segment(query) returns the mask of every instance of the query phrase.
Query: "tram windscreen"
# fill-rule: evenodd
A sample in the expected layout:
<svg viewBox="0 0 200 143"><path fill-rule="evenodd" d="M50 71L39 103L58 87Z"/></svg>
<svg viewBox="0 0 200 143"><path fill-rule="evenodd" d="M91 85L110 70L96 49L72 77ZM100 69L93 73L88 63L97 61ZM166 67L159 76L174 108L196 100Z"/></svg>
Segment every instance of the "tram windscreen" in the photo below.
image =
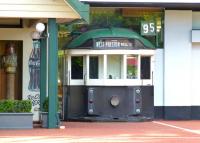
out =
<svg viewBox="0 0 200 143"><path fill-rule="evenodd" d="M90 79L98 79L98 73L99 71L98 66L99 68L98 63L98 57L96 56L92 56L94 57L90 57L89 62L89 75Z"/></svg>
<svg viewBox="0 0 200 143"><path fill-rule="evenodd" d="M108 76L107 74L108 79L121 79L121 78L122 62L121 64L122 60L122 55L108 55L107 58L107 72Z"/></svg>
<svg viewBox="0 0 200 143"><path fill-rule="evenodd" d="M71 57L71 78L74 79L83 79L83 56L75 56Z"/></svg>
<svg viewBox="0 0 200 143"><path fill-rule="evenodd" d="M151 59L150 57L141 57L141 79L150 79L150 75L151 67L150 69L151 64L150 66L151 61L150 63Z"/></svg>
<svg viewBox="0 0 200 143"><path fill-rule="evenodd" d="M127 58L127 79L134 79L138 78L138 71L137 73L138 69L138 56L134 55L128 55Z"/></svg>

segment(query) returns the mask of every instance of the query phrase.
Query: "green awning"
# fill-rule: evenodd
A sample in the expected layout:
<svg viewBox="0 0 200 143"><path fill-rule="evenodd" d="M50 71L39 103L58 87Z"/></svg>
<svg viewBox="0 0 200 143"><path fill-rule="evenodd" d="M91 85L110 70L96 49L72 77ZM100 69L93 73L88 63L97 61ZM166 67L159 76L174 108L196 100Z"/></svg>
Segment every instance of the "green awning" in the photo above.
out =
<svg viewBox="0 0 200 143"><path fill-rule="evenodd" d="M81 2L78 0L64 0L67 2L77 11L82 18L83 19L88 23L89 23L89 5L87 4L85 4Z"/></svg>
<svg viewBox="0 0 200 143"><path fill-rule="evenodd" d="M86 42L91 39L100 38L121 38L134 39L138 40L143 44L145 48L155 48L155 46L149 41L141 36L137 33L129 29L121 28L104 28L100 29L97 29L88 31L82 34L70 42L66 47L67 48L75 48L79 47Z"/></svg>

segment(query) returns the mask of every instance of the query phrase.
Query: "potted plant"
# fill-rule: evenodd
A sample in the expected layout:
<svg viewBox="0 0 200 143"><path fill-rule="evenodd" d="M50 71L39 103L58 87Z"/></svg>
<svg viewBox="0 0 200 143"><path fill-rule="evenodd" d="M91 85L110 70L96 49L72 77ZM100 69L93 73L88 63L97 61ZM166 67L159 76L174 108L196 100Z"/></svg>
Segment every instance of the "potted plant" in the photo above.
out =
<svg viewBox="0 0 200 143"><path fill-rule="evenodd" d="M44 101L42 107L43 105L43 110L44 111L40 112L40 118L42 125L43 128L47 128L48 126L48 113L49 103L48 105L49 101L47 96ZM57 113L56 117L57 121L57 127L61 126L60 125L60 121L59 114L58 109L59 111L59 104L57 101Z"/></svg>
<svg viewBox="0 0 200 143"><path fill-rule="evenodd" d="M3 129L29 129L33 128L33 114L31 111L32 106L32 102L29 100L3 100L1 101L0 102L0 128Z"/></svg>

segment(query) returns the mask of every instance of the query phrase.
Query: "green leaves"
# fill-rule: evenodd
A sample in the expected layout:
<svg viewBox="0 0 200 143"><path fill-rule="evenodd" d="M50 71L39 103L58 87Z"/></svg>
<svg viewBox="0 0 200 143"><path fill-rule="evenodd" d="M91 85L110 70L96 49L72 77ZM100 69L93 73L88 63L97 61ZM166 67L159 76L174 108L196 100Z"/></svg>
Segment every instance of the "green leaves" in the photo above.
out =
<svg viewBox="0 0 200 143"><path fill-rule="evenodd" d="M0 112L5 113L20 113L31 112L32 104L30 100L4 100L0 101Z"/></svg>
<svg viewBox="0 0 200 143"><path fill-rule="evenodd" d="M49 99L50 98L46 97L43 103L43 110L44 112L48 112L49 108L48 110L49 106ZM57 98L57 112L59 109L59 103Z"/></svg>

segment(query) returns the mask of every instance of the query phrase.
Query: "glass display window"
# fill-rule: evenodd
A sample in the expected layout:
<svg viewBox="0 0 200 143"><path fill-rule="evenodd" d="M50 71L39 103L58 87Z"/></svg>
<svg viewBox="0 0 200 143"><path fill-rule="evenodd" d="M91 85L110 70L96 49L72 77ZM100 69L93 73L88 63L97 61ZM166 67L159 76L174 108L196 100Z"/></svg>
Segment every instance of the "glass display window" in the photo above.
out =
<svg viewBox="0 0 200 143"><path fill-rule="evenodd" d="M90 56L89 61L89 78L92 79L99 79L99 60L98 56Z"/></svg>
<svg viewBox="0 0 200 143"><path fill-rule="evenodd" d="M122 55L108 55L107 58L107 78L110 79L121 79L122 65Z"/></svg>
<svg viewBox="0 0 200 143"><path fill-rule="evenodd" d="M140 66L141 70L141 79L151 79L151 57L149 56L144 56L142 57L141 58L141 68Z"/></svg>
<svg viewBox="0 0 200 143"><path fill-rule="evenodd" d="M144 85L152 85L153 77L154 55L153 57L154 52L153 50L145 51L133 51L125 52L120 54L119 51L115 53L111 53L111 51L105 51L110 54L103 53L97 54L92 53L97 51L93 51L88 54L87 55L88 51L82 55L80 55L80 51L76 50L78 51L72 53L72 55L67 56L68 61L66 62L69 67L65 75L71 74L67 77L71 77L66 79L66 83L69 85L83 85L90 86L88 85L99 86L121 86Z"/></svg>
<svg viewBox="0 0 200 143"><path fill-rule="evenodd" d="M71 79L83 79L83 56L72 56L71 59Z"/></svg>
<svg viewBox="0 0 200 143"><path fill-rule="evenodd" d="M136 55L127 55L127 79L137 79L138 77L138 56Z"/></svg>

